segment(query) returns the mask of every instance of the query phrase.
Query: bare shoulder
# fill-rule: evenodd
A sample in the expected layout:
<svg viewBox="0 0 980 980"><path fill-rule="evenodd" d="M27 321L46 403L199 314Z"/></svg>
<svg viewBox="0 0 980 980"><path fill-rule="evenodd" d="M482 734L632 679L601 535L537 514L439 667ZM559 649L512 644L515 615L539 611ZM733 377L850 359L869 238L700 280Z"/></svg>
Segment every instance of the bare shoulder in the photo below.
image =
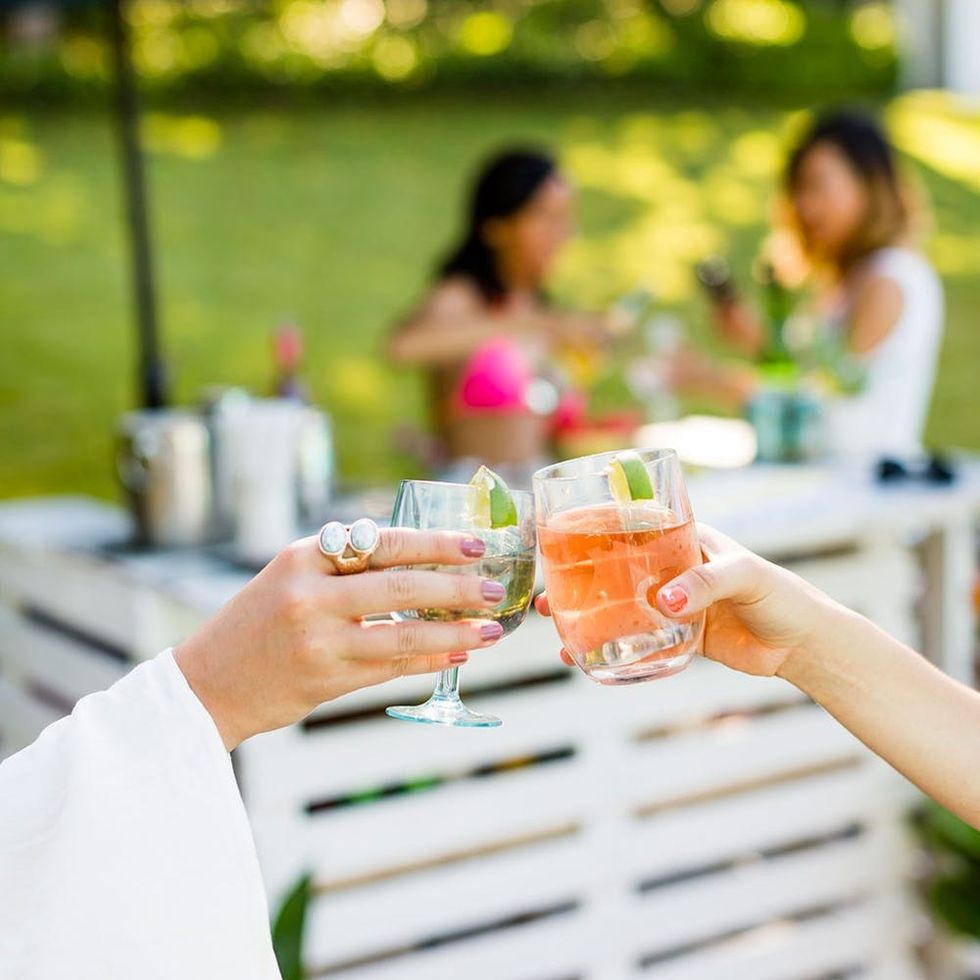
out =
<svg viewBox="0 0 980 980"><path fill-rule="evenodd" d="M434 284L422 299L415 311L415 318L427 318L445 319L477 314L485 311L486 303L474 283L466 277L454 276Z"/></svg>
<svg viewBox="0 0 980 980"><path fill-rule="evenodd" d="M886 339L896 327L902 315L904 300L902 288L893 277L883 272L872 270L862 279L856 291L851 324L850 346L857 354L871 351Z"/></svg>
<svg viewBox="0 0 980 980"><path fill-rule="evenodd" d="M893 303L897 300L900 305L902 298L902 288L894 276L886 272L878 270L871 270L862 280L858 287L856 294L856 305L868 304L875 305L885 303Z"/></svg>

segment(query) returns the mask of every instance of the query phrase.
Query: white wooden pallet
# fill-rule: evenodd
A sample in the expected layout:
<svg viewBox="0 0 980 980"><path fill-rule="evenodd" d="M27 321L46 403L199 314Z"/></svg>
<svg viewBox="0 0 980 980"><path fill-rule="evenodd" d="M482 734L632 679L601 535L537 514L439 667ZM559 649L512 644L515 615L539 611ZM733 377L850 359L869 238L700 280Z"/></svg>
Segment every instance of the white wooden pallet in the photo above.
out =
<svg viewBox="0 0 980 980"><path fill-rule="evenodd" d="M744 677L702 661L665 683L604 690L558 664L552 625L532 616L523 629L464 670L466 698L504 717L504 727L491 731L449 731L402 724L383 717L385 704L424 699L431 679L405 679L326 705L304 724L252 739L236 752L236 765L273 906L304 870L316 881L306 953L312 975L351 980L615 980L810 980L833 976L909 980L920 976L912 955L922 923L906 891L911 848L902 824L915 793L820 710L779 680ZM0 509L0 756L19 749L83 694L109 684L133 663L178 640L246 578L201 555L106 557L86 548L86 520L96 540L125 530L117 511L75 503ZM877 534L847 553L796 562L799 573L910 639L917 628L909 612L919 579L904 542Z"/></svg>

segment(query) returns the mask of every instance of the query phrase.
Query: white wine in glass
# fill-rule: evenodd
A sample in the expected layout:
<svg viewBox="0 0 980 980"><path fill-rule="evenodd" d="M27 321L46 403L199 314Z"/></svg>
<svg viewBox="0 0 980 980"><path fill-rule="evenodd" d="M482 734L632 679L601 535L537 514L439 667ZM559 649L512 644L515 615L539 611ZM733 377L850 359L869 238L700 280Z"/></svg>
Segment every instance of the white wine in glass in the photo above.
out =
<svg viewBox="0 0 980 980"><path fill-rule="evenodd" d="M486 526L486 488L479 484L458 484L423 481L402 481L394 507L391 525L426 530L446 530L463 531L481 538L487 550L480 561L463 566L428 565L413 567L453 574L474 576L495 581L504 587L505 596L496 607L464 610L432 609L432 608L393 611L394 618L448 622L466 619L482 619L500 623L506 635L517 629L525 619L531 602L535 579L535 526L532 494L520 491L507 491L512 503L510 523L498 527ZM432 697L422 705L389 707L386 714L402 720L461 727L496 727L502 722L494 716L475 712L462 703L459 693L459 667L441 673Z"/></svg>

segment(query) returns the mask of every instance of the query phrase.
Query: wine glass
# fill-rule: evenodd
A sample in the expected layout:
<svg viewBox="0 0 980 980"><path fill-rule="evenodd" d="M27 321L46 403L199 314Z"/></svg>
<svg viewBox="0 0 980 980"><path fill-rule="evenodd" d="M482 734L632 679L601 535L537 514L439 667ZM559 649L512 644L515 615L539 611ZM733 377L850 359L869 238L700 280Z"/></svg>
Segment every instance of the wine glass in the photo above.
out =
<svg viewBox="0 0 980 980"><path fill-rule="evenodd" d="M563 645L581 670L595 682L612 685L649 680L673 674L687 666L698 648L704 624L704 612L683 620L666 618L656 606L657 590L684 571L703 560L678 456L673 450L642 450L637 452L597 454L560 463L538 470L533 477L543 575L551 611ZM644 492L637 498L614 493L613 463L627 455Z"/></svg>
<svg viewBox="0 0 980 980"><path fill-rule="evenodd" d="M392 514L391 526L430 530L463 531L480 538L487 547L484 556L477 562L461 566L419 565L412 567L454 574L479 576L500 583L505 589L504 599L493 609L450 610L446 609L419 609L394 611L393 617L400 620L411 619L446 622L475 618L495 621L503 627L504 635L511 633L524 621L531 601L535 579L535 531L532 493L511 490L516 509L517 523L506 527L490 528L479 526L483 488L476 485L407 480L401 483ZM462 703L459 693L459 667L441 672L434 693L428 701L418 706L395 706L387 708L387 715L402 720L462 727L495 727L501 724L500 718L472 711Z"/></svg>

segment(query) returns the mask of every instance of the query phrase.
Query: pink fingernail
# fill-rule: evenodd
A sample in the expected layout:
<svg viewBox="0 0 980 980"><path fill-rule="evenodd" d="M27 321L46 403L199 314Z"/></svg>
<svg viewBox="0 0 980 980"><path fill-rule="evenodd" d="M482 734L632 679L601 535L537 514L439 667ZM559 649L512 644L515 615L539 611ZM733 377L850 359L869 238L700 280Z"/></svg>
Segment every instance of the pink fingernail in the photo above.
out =
<svg viewBox="0 0 980 980"><path fill-rule="evenodd" d="M499 623L493 622L483 624L480 628L480 634L483 641L488 642L499 639L503 634L503 628Z"/></svg>
<svg viewBox="0 0 980 980"><path fill-rule="evenodd" d="M457 665L465 663L468 659L468 653L464 652L457 652L449 655L448 659L449 663Z"/></svg>
<svg viewBox="0 0 980 980"><path fill-rule="evenodd" d="M679 586L673 586L663 589L661 594L664 604L671 613L678 613L682 611L688 603L689 597L683 587Z"/></svg>
<svg viewBox="0 0 980 980"><path fill-rule="evenodd" d="M482 584L481 589L484 599L491 602L500 602L504 597L506 593L504 586L499 583L489 580L485 580Z"/></svg>
<svg viewBox="0 0 980 980"><path fill-rule="evenodd" d="M475 538L471 538L461 541L461 550L464 555L468 557L480 557L485 554L486 548L485 544L482 540Z"/></svg>

